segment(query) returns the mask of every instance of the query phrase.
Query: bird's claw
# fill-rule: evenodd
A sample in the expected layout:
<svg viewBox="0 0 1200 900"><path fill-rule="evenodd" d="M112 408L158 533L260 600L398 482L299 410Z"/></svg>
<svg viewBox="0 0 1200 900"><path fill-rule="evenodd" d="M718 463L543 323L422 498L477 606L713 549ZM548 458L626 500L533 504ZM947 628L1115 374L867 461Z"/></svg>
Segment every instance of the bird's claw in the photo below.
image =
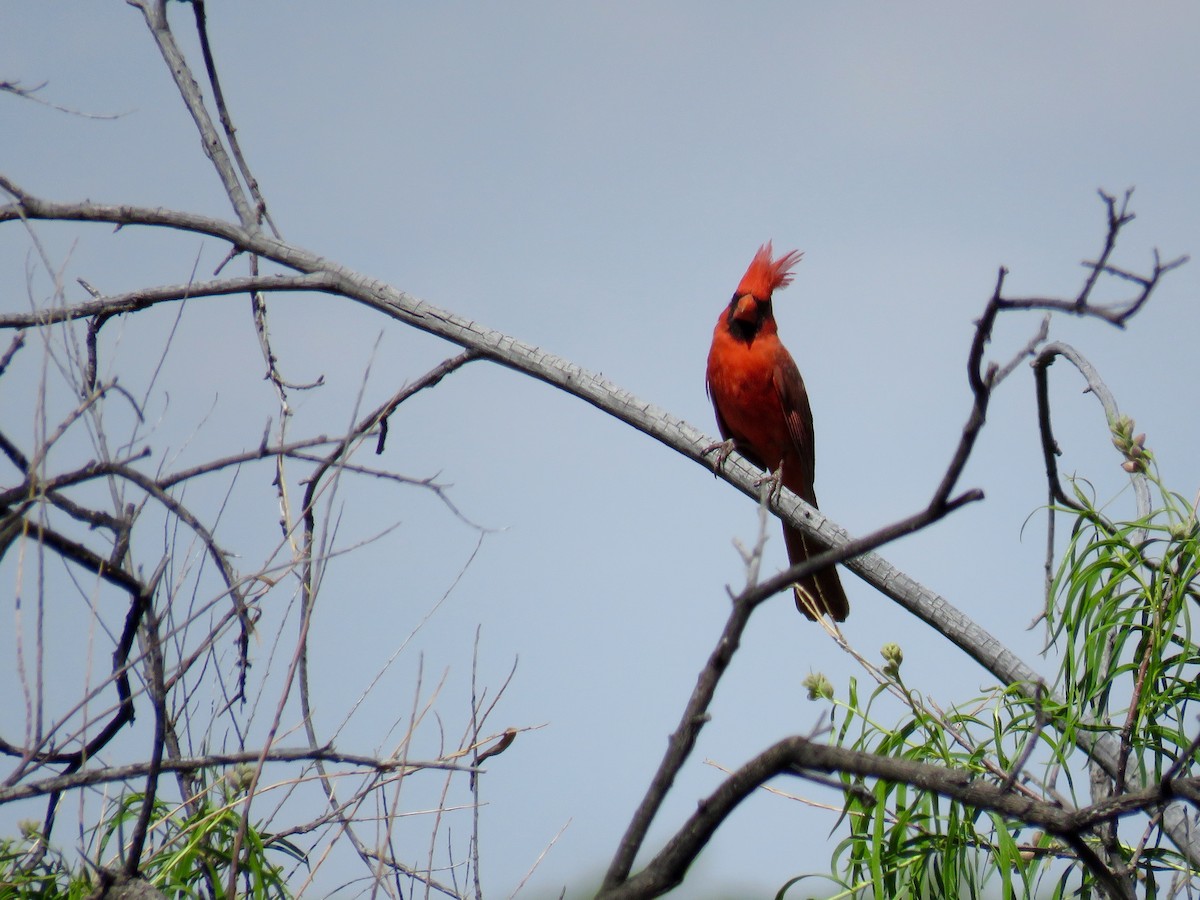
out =
<svg viewBox="0 0 1200 900"><path fill-rule="evenodd" d="M725 463L728 458L735 449L735 442L731 439L714 443L701 450L701 457L711 454L715 454L713 461L714 474L722 470Z"/></svg>
<svg viewBox="0 0 1200 900"><path fill-rule="evenodd" d="M782 488L782 465L781 467L773 472L769 471L766 475L760 478L755 481L755 487L760 487L769 484L770 486L768 497L771 502L778 502Z"/></svg>

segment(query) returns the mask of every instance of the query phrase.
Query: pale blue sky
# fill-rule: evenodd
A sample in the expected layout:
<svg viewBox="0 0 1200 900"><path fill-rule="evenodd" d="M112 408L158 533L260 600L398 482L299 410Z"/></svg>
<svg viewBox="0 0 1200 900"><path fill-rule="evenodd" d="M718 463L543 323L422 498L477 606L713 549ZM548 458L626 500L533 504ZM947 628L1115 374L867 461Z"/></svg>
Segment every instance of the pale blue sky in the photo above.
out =
<svg viewBox="0 0 1200 900"><path fill-rule="evenodd" d="M1166 257L1200 251L1199 8L1192 3L332 4L210 2L210 31L240 139L285 238L578 363L710 432L716 432L702 379L711 326L759 243L806 251L794 283L775 303L781 333L807 379L817 424L817 493L826 514L858 534L916 510L936 487L969 408L963 368L972 325L1004 264L1012 293L1070 294L1104 237L1098 189L1138 188L1117 263L1144 270L1156 245ZM492 725L544 725L488 764L482 837L484 886L506 897L558 830L570 823L529 884L535 897L600 873L643 791L728 609L723 587L742 578L731 540L754 538L754 505L700 468L582 403L506 370L476 362L393 418L386 464L412 476L438 475L468 518L494 529L457 587L385 677L385 685L337 742L342 749L390 747L389 725L407 714L420 664L427 692L449 670L437 704L452 743L462 727L475 626L481 626L480 682L497 688L517 656L519 668ZM0 9L0 78L47 84L40 97L91 113L124 113L117 121L79 119L0 94L0 171L43 197L149 203L229 216L222 192L138 13L120 1L6 3ZM983 487L988 500L882 552L1040 666L1041 635L1024 631L1040 607L1042 519L1026 520L1045 501L1030 374L1023 368L1002 388L963 486ZM367 484L343 493L342 547L399 522L387 536L329 567L314 654L320 724L328 729L452 581L477 537L420 492ZM757 613L699 746L650 840L659 843L719 780L704 758L732 768L779 737L814 728L823 708L806 702L800 680L820 669L843 695L856 665L780 597ZM1091 357L1160 457L1168 484L1188 496L1196 491L1197 267L1176 272L1127 331L1057 318L1050 333ZM243 297L188 305L151 444L168 471L218 451L255 446L274 409ZM348 422L367 365L369 406L455 350L340 301L307 297L272 300L271 324L284 374L298 382L327 377L321 392L297 396L293 436L331 431ZM771 893L792 874L825 867L835 816L764 795L748 802L716 837L694 870L698 883ZM79 275L107 292L186 279L196 259L208 274L225 252L216 242L39 225L52 259L67 266L68 298ZM849 573L844 575L853 610L844 633L868 657L889 639L904 645L908 683L945 707L994 681ZM1064 471L1084 474L1107 499L1125 483L1096 405L1064 365L1054 376ZM106 360L131 389L154 367L137 342L161 337L176 309L106 331ZM231 542L275 539L269 471L243 471L252 499L222 520ZM5 310L26 308L27 238L9 225L0 240ZM9 429L39 373L31 355L0 386L0 413ZM992 355L1005 361L1036 330L1038 318L1014 316L998 328ZM173 22L194 65L189 11L172 4ZM188 497L214 510L228 482L213 480L214 498ZM322 870L322 892L355 868ZM784 562L773 522L767 561ZM796 781L778 787L830 800ZM420 733L425 753L438 741L433 727Z"/></svg>

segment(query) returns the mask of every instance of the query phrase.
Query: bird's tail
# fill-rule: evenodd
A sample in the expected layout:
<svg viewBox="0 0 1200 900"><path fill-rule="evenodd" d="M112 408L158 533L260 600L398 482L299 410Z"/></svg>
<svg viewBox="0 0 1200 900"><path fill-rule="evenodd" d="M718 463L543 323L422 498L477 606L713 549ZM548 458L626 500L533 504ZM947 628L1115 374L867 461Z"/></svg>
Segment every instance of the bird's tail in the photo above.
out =
<svg viewBox="0 0 1200 900"><path fill-rule="evenodd" d="M821 614L826 614L839 623L848 617L849 603L841 583L836 567L831 566L798 581L794 587L796 603L799 610L813 621ZM784 536L790 562L794 565L816 555L822 548L799 531L785 526Z"/></svg>

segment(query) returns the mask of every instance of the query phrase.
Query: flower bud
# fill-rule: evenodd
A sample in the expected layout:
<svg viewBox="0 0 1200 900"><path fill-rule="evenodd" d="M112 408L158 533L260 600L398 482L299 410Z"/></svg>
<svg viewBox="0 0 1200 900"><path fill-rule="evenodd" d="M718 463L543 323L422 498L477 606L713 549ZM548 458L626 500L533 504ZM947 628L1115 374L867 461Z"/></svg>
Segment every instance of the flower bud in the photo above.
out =
<svg viewBox="0 0 1200 900"><path fill-rule="evenodd" d="M247 763L234 766L227 775L230 788L235 796L247 792L253 784L255 773L255 766Z"/></svg>
<svg viewBox="0 0 1200 900"><path fill-rule="evenodd" d="M901 647L892 641L883 645L880 652L885 662L883 671L890 676L897 677L900 666L903 661L903 652Z"/></svg>
<svg viewBox="0 0 1200 900"><path fill-rule="evenodd" d="M808 690L808 700L817 700L823 698L829 700L833 699L834 693L832 684L824 674L820 673L812 673L803 680L802 685Z"/></svg>
<svg viewBox="0 0 1200 900"><path fill-rule="evenodd" d="M1110 422L1110 429L1112 436L1112 442L1117 449L1124 453L1127 449L1132 439L1131 437L1134 424L1133 420L1127 415L1121 415Z"/></svg>
<svg viewBox="0 0 1200 900"><path fill-rule="evenodd" d="M1145 472L1151 455L1145 448L1146 433L1133 434L1134 420L1125 414L1110 421L1110 428L1113 446L1126 458L1121 467L1130 474Z"/></svg>
<svg viewBox="0 0 1200 900"><path fill-rule="evenodd" d="M36 839L40 836L43 825L42 821L35 819L23 819L18 821L17 826L19 833L27 840L32 841Z"/></svg>

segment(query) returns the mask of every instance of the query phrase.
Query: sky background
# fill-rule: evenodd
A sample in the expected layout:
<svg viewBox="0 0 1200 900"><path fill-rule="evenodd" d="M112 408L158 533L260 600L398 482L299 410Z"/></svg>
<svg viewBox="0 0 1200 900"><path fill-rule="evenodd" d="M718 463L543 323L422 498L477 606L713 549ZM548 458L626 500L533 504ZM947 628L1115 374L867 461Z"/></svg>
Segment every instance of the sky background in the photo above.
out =
<svg viewBox="0 0 1200 900"><path fill-rule="evenodd" d="M712 327L759 243L805 251L793 285L775 300L780 332L807 380L817 431L817 491L824 513L858 535L922 508L939 482L970 408L964 368L973 326L1004 264L1010 295L1073 296L1106 233L1098 191L1137 188L1115 263L1146 272L1156 246L1166 258L1200 251L1199 7L1191 3L344 4L212 1L208 28L241 143L284 238L580 365L714 434L702 376ZM450 744L466 726L474 641L479 632L478 682L493 692L518 668L489 725L533 729L491 762L483 785L482 874L489 895L508 896L560 830L524 895L554 896L603 872L728 613L725 586L742 583L734 539L754 540L755 506L710 473L576 399L495 365L474 363L393 417L384 464L412 477L438 476L464 517L489 529L470 565L480 534L419 488L343 483L337 547L377 538L328 566L312 653L319 730L329 734L402 644L379 686L336 739L340 750L390 748L417 695L437 708ZM5 3L0 6L0 79L44 86L39 98L108 119L78 117L0 94L0 171L38 196L172 207L229 217L228 203L138 12L120 1ZM1030 371L1022 366L1000 389L962 486L983 488L987 499L881 552L1046 671L1041 632L1025 630L1041 607L1045 492ZM148 390L154 465L169 471L257 444L275 408L244 297L188 303L163 370L151 381L178 306L105 327L101 362L139 397ZM827 707L806 701L802 679L821 670L843 698L858 666L780 596L756 613L698 747L649 839L655 849L720 779L704 759L734 768L780 737L813 730ZM1166 484L1189 498L1196 494L1198 267L1173 273L1126 331L1056 316L1050 332L1091 359L1157 455ZM342 300L299 295L270 300L270 327L284 376L327 385L293 397L292 437L335 432L456 349ZM769 895L792 875L827 867L836 815L765 794L743 804L698 860L691 889ZM107 293L210 274L226 251L217 240L37 224L36 230L75 303L81 276ZM887 640L903 645L907 683L944 707L975 696L995 679L849 573L842 573L853 609L844 634L868 658ZM1132 514L1132 500L1097 403L1061 362L1051 373L1063 471L1086 477L1114 514ZM234 547L269 548L278 535L270 467L244 470L216 533ZM9 225L0 234L4 312L43 304L53 291L24 231ZM26 443L42 363L29 349L0 384L0 422ZM1037 331L1037 314L1002 319L989 354L1005 362ZM188 501L215 518L230 479L189 487ZM326 865L313 892L324 893L359 873L349 859ZM171 4L172 21L191 63L200 66L187 9ZM442 737L427 720L414 746L431 755ZM783 545L772 522L768 569L784 564ZM777 786L831 803L832 795L791 780ZM437 795L412 788L413 809Z"/></svg>

